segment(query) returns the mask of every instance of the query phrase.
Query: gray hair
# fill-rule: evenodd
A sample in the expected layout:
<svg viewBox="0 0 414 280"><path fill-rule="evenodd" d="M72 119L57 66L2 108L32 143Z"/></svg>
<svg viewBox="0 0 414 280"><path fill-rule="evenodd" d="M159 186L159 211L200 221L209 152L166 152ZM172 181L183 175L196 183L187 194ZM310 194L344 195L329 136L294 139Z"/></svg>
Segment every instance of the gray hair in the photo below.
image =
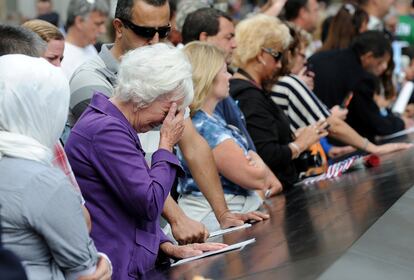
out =
<svg viewBox="0 0 414 280"><path fill-rule="evenodd" d="M158 98L167 97L173 101L178 100L184 97L184 102L180 109L187 107L192 102L193 96L192 70L191 65L187 57L183 51L172 46L162 43L141 47L131 51L124 55L120 65L118 77L118 85L115 90L115 96L125 102L134 102L141 108L147 106Z"/></svg>
<svg viewBox="0 0 414 280"><path fill-rule="evenodd" d="M14 26L10 25L0 24L0 56L10 54L23 54L29 56L35 57L39 57L43 55L47 47L47 43L40 38L36 33L26 28L19 26Z"/></svg>
<svg viewBox="0 0 414 280"><path fill-rule="evenodd" d="M202 8L206 8L210 7L208 4L203 1L197 0L198 1L188 0L182 0L177 3L176 21L176 27L178 31L182 32L183 26L188 15Z"/></svg>
<svg viewBox="0 0 414 280"><path fill-rule="evenodd" d="M110 8L107 0L71 0L68 7L67 12L67 18L65 27L67 29L73 25L77 16L79 16L85 19L88 17L91 12L99 12L105 15L109 15Z"/></svg>

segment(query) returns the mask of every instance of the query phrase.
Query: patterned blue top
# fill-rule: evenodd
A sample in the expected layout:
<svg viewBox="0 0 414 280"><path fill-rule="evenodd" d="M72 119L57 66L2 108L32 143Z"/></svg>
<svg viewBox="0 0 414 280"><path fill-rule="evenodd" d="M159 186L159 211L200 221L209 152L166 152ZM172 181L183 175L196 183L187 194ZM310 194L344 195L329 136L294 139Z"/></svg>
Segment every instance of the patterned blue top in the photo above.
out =
<svg viewBox="0 0 414 280"><path fill-rule="evenodd" d="M201 110L200 110L192 117L192 121L196 129L199 133L208 143L211 149L213 149L218 145L227 139L231 139L237 143L243 150L246 155L248 150L248 143L246 139L238 129L234 126L226 124L223 118L216 113L212 116L209 115ZM182 194L191 194L201 196L203 196L191 175L188 167L180 150L178 148L177 155L185 171L185 177L179 178L178 188L178 192ZM219 175L223 188L224 194L231 194L248 196L252 192L233 183L220 174Z"/></svg>

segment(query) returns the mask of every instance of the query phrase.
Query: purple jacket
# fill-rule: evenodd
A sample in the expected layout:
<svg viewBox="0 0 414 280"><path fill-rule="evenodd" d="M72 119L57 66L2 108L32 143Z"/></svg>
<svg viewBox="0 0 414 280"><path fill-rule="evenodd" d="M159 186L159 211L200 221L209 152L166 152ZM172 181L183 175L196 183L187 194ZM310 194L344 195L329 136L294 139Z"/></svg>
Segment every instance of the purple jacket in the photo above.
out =
<svg viewBox="0 0 414 280"><path fill-rule="evenodd" d="M150 170L147 164L136 132L121 112L102 94L96 93L93 97L89 106L74 127L67 142L65 149L69 160L86 201L86 206L90 212L92 221L92 230L91 235L98 250L107 254L113 263L113 279L128 279L135 278L154 267L160 244L170 240L162 233L159 223L159 217L163 209L164 204L178 172L182 172L179 162L175 155L166 150L157 150L152 157L152 165Z"/></svg>

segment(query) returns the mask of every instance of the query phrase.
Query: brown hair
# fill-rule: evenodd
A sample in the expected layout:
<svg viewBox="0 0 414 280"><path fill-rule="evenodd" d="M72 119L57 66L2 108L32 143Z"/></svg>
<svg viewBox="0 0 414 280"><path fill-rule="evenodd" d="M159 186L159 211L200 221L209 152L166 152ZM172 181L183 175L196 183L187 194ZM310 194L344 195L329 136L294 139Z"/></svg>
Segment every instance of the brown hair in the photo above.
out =
<svg viewBox="0 0 414 280"><path fill-rule="evenodd" d="M396 90L393 81L393 72L395 67L395 63L394 62L391 53L391 57L388 63L387 68L381 76L379 77L381 81L383 88L384 92L384 97L389 100L394 98L396 95Z"/></svg>
<svg viewBox="0 0 414 280"><path fill-rule="evenodd" d="M301 47L302 46L307 47L310 43L309 37L307 32L300 28L288 22L284 22L289 29L289 32L292 39L290 44L288 48L284 51L281 62L282 66L279 72L279 76L283 76L287 75L291 73L292 64L292 60L297 54ZM289 54L290 51L290 56Z"/></svg>
<svg viewBox="0 0 414 280"><path fill-rule="evenodd" d="M347 3L340 8L338 12L333 18L330 24L327 36L325 41L323 45L318 51L323 51L337 49L341 49L349 47L352 40L355 36L359 34L359 31L364 22L368 22L369 17L367 13L363 10L357 6L349 3Z"/></svg>
<svg viewBox="0 0 414 280"><path fill-rule="evenodd" d="M57 27L50 23L43 20L35 19L34 20L30 20L21 25L22 26L31 30L39 35L44 41L48 42L51 40L64 40L64 37Z"/></svg>

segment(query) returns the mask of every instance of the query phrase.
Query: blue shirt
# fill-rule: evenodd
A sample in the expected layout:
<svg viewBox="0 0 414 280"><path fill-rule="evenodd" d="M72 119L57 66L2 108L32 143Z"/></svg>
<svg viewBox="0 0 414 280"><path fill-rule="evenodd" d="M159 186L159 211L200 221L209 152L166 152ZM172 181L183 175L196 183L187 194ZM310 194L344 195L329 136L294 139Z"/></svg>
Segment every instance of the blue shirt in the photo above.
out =
<svg viewBox="0 0 414 280"><path fill-rule="evenodd" d="M247 130L246 123L244 115L241 111L236 101L230 96L229 96L218 103L215 109L214 113L218 115L223 119L224 119L227 124L232 125L238 128L242 132L245 137L247 141L249 150L256 151L253 141L249 134Z"/></svg>
<svg viewBox="0 0 414 280"><path fill-rule="evenodd" d="M199 109L192 118L193 125L199 133L208 143L211 149L213 149L225 140L230 139L232 140L243 149L244 153L247 154L249 147L246 139L237 127L227 124L222 117L215 113L212 117ZM197 185L192 177L187 164L180 150L178 150L177 155L185 171L185 177L179 178L178 192L182 194L190 194L202 196L202 194ZM220 174L219 173L220 180L222 184L224 193L229 194L242 195L246 196L250 195L251 192L235 184Z"/></svg>

